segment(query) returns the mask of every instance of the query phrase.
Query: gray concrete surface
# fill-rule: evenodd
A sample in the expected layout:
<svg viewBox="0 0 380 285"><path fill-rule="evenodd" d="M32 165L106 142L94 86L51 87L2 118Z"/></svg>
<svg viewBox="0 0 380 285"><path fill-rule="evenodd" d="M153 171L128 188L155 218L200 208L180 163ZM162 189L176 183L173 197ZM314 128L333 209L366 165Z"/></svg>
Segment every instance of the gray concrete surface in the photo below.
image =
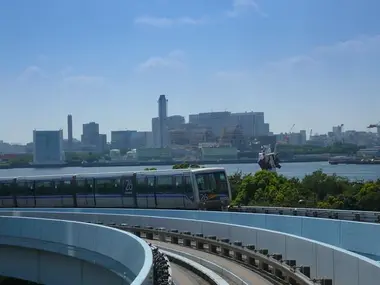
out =
<svg viewBox="0 0 380 285"><path fill-rule="evenodd" d="M209 285L209 283L198 276L194 273L172 262L171 265L172 270L173 280L176 285Z"/></svg>
<svg viewBox="0 0 380 285"><path fill-rule="evenodd" d="M186 247L158 241L156 240L149 240L149 242L155 245L160 246L164 248L169 248L178 251L180 251L195 255L201 258L206 259L220 266L229 270L243 279L247 283L253 285L274 285L270 281L262 277L249 269L242 266L230 260L205 252Z"/></svg>

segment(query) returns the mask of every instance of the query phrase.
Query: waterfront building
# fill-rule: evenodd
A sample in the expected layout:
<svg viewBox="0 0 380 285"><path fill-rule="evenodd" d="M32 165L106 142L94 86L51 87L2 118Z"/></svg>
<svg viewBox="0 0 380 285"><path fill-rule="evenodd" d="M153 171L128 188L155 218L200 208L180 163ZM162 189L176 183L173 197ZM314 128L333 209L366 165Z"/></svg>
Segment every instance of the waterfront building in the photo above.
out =
<svg viewBox="0 0 380 285"><path fill-rule="evenodd" d="M209 161L228 160L237 160L238 158L238 150L236 147L220 145L214 144L216 145L206 144L200 144L200 149L201 159L205 161Z"/></svg>
<svg viewBox="0 0 380 285"><path fill-rule="evenodd" d="M135 130L122 130L118 131L111 131L111 144L112 148L119 149L127 149L132 148L132 138L135 133L137 133L137 131Z"/></svg>
<svg viewBox="0 0 380 285"><path fill-rule="evenodd" d="M194 124L205 127L210 127L214 135L218 137L221 137L226 127L234 127L239 125L245 137L250 138L257 136L268 135L269 133L269 124L265 123L264 116L264 112L247 112L233 113L225 111L223 112L213 112L194 114L189 115L189 123Z"/></svg>
<svg viewBox="0 0 380 285"><path fill-rule="evenodd" d="M33 140L34 144L33 155L33 164L63 164L65 159L64 155L63 144L63 130L41 131L33 130Z"/></svg>
<svg viewBox="0 0 380 285"><path fill-rule="evenodd" d="M152 160L159 161L168 161L172 160L172 157L171 148L140 148L136 150L136 157L138 161L154 161Z"/></svg>
<svg viewBox="0 0 380 285"><path fill-rule="evenodd" d="M83 133L81 137L82 144L87 145L97 146L99 142L99 124L98 124L94 122L89 122L91 123L83 124Z"/></svg>

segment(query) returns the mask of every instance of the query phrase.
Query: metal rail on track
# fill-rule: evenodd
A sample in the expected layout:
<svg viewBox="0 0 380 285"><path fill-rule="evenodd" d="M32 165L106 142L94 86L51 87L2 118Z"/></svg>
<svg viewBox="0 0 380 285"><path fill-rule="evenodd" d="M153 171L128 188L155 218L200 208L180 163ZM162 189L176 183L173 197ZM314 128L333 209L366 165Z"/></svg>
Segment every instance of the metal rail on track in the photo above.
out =
<svg viewBox="0 0 380 285"><path fill-rule="evenodd" d="M258 249L253 245L243 245L241 241L236 241L232 242L228 239L211 236L206 237L199 233L183 232L179 232L176 229L168 230L164 228L142 227L135 225L119 224L111 223L106 225L112 227L131 232L140 238L143 233L146 239L153 240L156 235L160 241L190 247L194 243L197 250L207 251L208 253L215 254L231 259L236 262L244 265L256 272L266 276L270 279L282 284L301 285L313 285L317 284L324 285L332 285L332 279L324 279L326 278L314 279L310 279L310 266L304 265L297 266L296 260L283 260L282 254L274 253L269 253L269 249Z"/></svg>

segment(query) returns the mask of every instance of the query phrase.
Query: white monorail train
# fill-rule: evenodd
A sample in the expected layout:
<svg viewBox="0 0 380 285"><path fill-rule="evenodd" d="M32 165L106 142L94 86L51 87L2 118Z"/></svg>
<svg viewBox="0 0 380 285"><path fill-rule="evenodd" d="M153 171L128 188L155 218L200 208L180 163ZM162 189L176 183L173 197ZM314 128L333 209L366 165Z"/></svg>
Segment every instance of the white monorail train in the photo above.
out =
<svg viewBox="0 0 380 285"><path fill-rule="evenodd" d="M115 207L144 208L179 209L220 209L227 206L231 199L231 191L227 175L224 168L200 168L195 169L161 170L129 172L58 175L52 175L9 178L0 178L0 207L105 207L110 208Z"/></svg>

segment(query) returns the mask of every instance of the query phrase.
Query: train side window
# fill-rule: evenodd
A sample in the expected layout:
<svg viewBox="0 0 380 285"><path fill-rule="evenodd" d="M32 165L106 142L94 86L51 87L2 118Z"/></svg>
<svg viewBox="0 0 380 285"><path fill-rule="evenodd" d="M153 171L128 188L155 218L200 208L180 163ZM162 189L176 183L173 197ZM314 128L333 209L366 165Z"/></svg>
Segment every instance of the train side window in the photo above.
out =
<svg viewBox="0 0 380 285"><path fill-rule="evenodd" d="M12 195L12 182L8 181L1 181L0 184L0 196L5 196Z"/></svg>
<svg viewBox="0 0 380 285"><path fill-rule="evenodd" d="M178 175L174 176L174 185L177 190L177 192L183 192L185 191L184 182L184 177L181 175Z"/></svg>
<svg viewBox="0 0 380 285"><path fill-rule="evenodd" d="M87 179L77 179L75 182L75 193L78 194L87 194L90 187L90 186Z"/></svg>
<svg viewBox="0 0 380 285"><path fill-rule="evenodd" d="M72 190L74 189L72 183L72 179L62 179L64 180L56 181L55 180L55 185L57 189L57 194L62 195L72 195L74 191Z"/></svg>
<svg viewBox="0 0 380 285"><path fill-rule="evenodd" d="M160 176L156 176L156 192L159 193L169 193L176 192L176 187L173 187L173 177L170 175L158 175Z"/></svg>
<svg viewBox="0 0 380 285"><path fill-rule="evenodd" d="M96 191L97 194L105 194L120 193L120 179L95 179Z"/></svg>
<svg viewBox="0 0 380 285"><path fill-rule="evenodd" d="M193 199L194 195L190 176L186 175L177 175L173 177L174 183L174 188L176 189L175 191L176 193L185 194L188 198Z"/></svg>
<svg viewBox="0 0 380 285"><path fill-rule="evenodd" d="M35 181L35 195L55 195L53 194L57 191L56 190L54 186L54 181L50 180L45 180L47 181Z"/></svg>
<svg viewBox="0 0 380 285"><path fill-rule="evenodd" d="M141 194L150 194L154 193L154 177L142 176L138 176L136 182L136 191Z"/></svg>
<svg viewBox="0 0 380 285"><path fill-rule="evenodd" d="M93 190L93 180L91 179L80 179L76 181L77 189L76 193L79 194L91 194L93 193L92 188Z"/></svg>
<svg viewBox="0 0 380 285"><path fill-rule="evenodd" d="M30 195L34 195L34 185L33 181L18 181L15 193L17 195L25 196Z"/></svg>

